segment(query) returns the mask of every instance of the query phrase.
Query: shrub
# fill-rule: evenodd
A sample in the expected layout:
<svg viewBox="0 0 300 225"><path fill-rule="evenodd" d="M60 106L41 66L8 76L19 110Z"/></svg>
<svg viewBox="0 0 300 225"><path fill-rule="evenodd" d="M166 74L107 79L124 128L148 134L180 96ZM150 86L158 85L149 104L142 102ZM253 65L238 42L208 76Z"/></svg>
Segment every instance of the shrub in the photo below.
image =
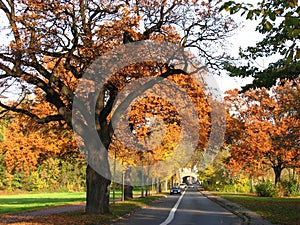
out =
<svg viewBox="0 0 300 225"><path fill-rule="evenodd" d="M5 159L3 155L3 154L0 153L0 190L7 188L6 179L5 174L6 176L7 172L5 165Z"/></svg>
<svg viewBox="0 0 300 225"><path fill-rule="evenodd" d="M80 161L80 159L77 163L75 160L69 159L70 160L63 161L61 162L60 171L61 169L61 174L59 178L61 189L63 189L67 191L84 191L85 183L85 170L86 166L85 161Z"/></svg>
<svg viewBox="0 0 300 225"><path fill-rule="evenodd" d="M269 182L263 182L256 185L255 187L257 195L263 197L271 197L275 196L276 192L276 190L272 182L268 181Z"/></svg>
<svg viewBox="0 0 300 225"><path fill-rule="evenodd" d="M18 190L22 190L23 187L22 182L23 174L19 173L17 173L12 175L8 174L6 176L7 179L6 179L8 186L8 190L13 191Z"/></svg>
<svg viewBox="0 0 300 225"><path fill-rule="evenodd" d="M280 196L297 196L299 192L298 193L297 181L295 180L284 180L283 182L282 180L277 189L277 194Z"/></svg>
<svg viewBox="0 0 300 225"><path fill-rule="evenodd" d="M27 191L42 191L47 189L47 184L43 181L45 180L40 179L38 172L35 171L23 178L22 183L24 188L23 189Z"/></svg>
<svg viewBox="0 0 300 225"><path fill-rule="evenodd" d="M45 184L47 190L50 191L60 191L59 185L60 186L59 178L61 174L60 165L60 161L58 158L54 157L55 158L49 158L42 162L43 163L39 166L37 171L39 175L39 177Z"/></svg>
<svg viewBox="0 0 300 225"><path fill-rule="evenodd" d="M46 159L38 166L36 171L32 171L28 174L21 171L14 173L9 173L6 168L4 162L4 157L0 154L0 190L5 190L12 191L16 190L35 191L84 191L86 186L85 177L86 161L83 159L72 158L64 159L55 156L50 158Z"/></svg>
<svg viewBox="0 0 300 225"><path fill-rule="evenodd" d="M234 184L225 184L222 189L223 192L232 192L230 193L236 192L236 189Z"/></svg>
<svg viewBox="0 0 300 225"><path fill-rule="evenodd" d="M236 191L240 193L250 193L251 189L251 187L249 183L245 183L247 184L238 184L236 188Z"/></svg>

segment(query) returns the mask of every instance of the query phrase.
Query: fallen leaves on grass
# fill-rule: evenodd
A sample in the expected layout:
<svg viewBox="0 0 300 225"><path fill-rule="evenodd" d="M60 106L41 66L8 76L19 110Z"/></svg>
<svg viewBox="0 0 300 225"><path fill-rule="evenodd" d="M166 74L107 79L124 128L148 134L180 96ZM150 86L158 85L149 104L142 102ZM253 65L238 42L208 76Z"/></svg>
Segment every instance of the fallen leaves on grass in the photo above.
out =
<svg viewBox="0 0 300 225"><path fill-rule="evenodd" d="M0 215L0 225L8 224L13 225L87 225L108 224L122 216L132 212L138 208L143 208L149 206L147 205L164 195L158 196L150 196L146 198L137 198L129 201L121 202L116 202L115 204L111 204L111 214L105 215L86 215L84 209L75 211L41 216L23 216L19 214L4 215Z"/></svg>

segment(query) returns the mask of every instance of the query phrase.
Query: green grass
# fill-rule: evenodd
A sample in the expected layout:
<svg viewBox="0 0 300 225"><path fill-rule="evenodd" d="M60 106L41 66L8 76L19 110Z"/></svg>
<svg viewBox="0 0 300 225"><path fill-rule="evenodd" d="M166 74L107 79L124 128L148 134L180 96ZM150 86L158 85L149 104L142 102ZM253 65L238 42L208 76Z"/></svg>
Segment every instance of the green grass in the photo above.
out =
<svg viewBox="0 0 300 225"><path fill-rule="evenodd" d="M60 193L36 193L22 194L18 194L0 195L0 214L9 213L22 212L34 210L43 208L53 206L68 204L76 202L81 202L85 201L85 192L68 193L70 192L64 192Z"/></svg>
<svg viewBox="0 0 300 225"><path fill-rule="evenodd" d="M214 193L224 198L241 205L257 213L267 220L274 224L289 225L300 225L300 197L290 198L262 197L258 197L254 195L246 194L240 194L218 193Z"/></svg>
<svg viewBox="0 0 300 225"><path fill-rule="evenodd" d="M84 202L86 199L86 192L60 192L58 193L38 193L16 194L12 194L0 195L0 214L11 213L31 211L48 207L63 205L72 203L77 202ZM115 200L120 200L122 194L121 190L116 190L115 195ZM142 192L138 189L133 191L133 194L139 194ZM111 202L113 198L113 194L111 191L110 196Z"/></svg>
<svg viewBox="0 0 300 225"><path fill-rule="evenodd" d="M122 195L122 191L120 190L115 190L115 199L121 199ZM141 190L139 189L133 189L133 195L141 195ZM110 199L112 202L113 196L113 192L111 189L110 195Z"/></svg>

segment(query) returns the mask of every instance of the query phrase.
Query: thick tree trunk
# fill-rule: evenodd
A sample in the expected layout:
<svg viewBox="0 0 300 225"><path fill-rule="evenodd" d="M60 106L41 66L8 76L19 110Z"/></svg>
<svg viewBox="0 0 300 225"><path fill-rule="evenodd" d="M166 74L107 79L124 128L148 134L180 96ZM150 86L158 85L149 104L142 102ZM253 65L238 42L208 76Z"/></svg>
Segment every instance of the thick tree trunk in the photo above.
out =
<svg viewBox="0 0 300 225"><path fill-rule="evenodd" d="M87 167L86 174L87 190L87 194L86 213L89 214L106 214L110 213L109 206L109 186L111 181L103 177L96 172L93 168L88 165Z"/></svg>

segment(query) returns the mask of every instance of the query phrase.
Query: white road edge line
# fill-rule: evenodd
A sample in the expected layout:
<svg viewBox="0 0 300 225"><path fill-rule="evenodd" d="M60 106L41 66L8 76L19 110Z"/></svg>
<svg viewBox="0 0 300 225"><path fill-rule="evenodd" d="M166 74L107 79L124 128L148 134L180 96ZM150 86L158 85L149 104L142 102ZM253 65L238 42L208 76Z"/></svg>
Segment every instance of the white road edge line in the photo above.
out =
<svg viewBox="0 0 300 225"><path fill-rule="evenodd" d="M173 208L171 210L166 220L159 225L167 225L172 222L173 218L174 220L175 213L185 193L185 190L177 201Z"/></svg>

